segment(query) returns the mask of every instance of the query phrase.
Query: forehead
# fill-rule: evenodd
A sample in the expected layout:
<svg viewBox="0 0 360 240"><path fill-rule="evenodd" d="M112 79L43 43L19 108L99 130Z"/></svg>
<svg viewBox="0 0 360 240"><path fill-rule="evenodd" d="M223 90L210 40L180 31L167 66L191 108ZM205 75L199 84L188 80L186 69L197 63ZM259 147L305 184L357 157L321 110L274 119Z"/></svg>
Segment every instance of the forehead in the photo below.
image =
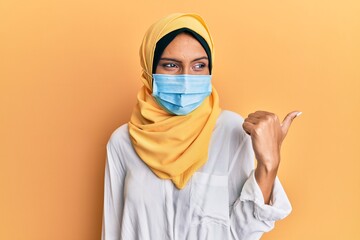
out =
<svg viewBox="0 0 360 240"><path fill-rule="evenodd" d="M181 54L194 55L198 56L199 55L205 55L206 57L206 52L198 40L194 38L191 34L187 33L180 33L172 40L164 50L162 56L167 55Z"/></svg>

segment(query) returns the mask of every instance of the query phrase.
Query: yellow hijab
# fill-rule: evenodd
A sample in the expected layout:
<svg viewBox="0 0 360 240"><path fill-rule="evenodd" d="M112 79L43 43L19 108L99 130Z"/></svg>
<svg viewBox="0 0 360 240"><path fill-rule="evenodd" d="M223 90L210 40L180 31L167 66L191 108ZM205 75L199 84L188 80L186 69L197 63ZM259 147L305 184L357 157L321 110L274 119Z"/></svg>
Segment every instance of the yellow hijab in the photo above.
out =
<svg viewBox="0 0 360 240"><path fill-rule="evenodd" d="M177 188L181 189L184 187L196 170L200 168L208 160L208 150L212 132L216 122L217 118L221 111L219 106L218 95L214 87L212 89L212 94L203 101L202 105L188 115L180 116L175 116L168 113L159 106L152 96L152 69L154 53L157 42L165 35L175 30L182 28L188 28L194 31L203 37L209 46L213 60L213 42L207 27L203 20L200 16L193 14L174 13L161 19L152 25L145 34L140 50L140 59L143 72L141 78L144 85L139 91L137 96L138 102L133 111L129 124L129 132L133 146L138 155L157 176L162 179L171 179Z"/></svg>

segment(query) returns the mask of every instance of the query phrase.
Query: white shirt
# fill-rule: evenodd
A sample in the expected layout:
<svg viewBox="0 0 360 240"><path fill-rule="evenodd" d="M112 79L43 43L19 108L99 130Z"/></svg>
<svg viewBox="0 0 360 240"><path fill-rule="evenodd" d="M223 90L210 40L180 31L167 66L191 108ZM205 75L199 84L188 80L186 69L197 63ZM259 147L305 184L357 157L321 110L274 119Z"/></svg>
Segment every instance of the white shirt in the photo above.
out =
<svg viewBox="0 0 360 240"><path fill-rule="evenodd" d="M138 156L131 145L127 124L122 125L112 135L107 146L107 160L105 172L103 225L102 232L102 240L226 240L230 239L245 240L260 239L263 233L271 230L274 226L275 221L286 217L291 211L291 205L278 178L275 181L272 194L271 205L264 204L263 196L254 176L254 155L250 138L242 128L243 118L237 114L229 111L223 111L218 118L211 138L208 161L194 174L184 189L178 190L170 180L163 180L157 177Z"/></svg>

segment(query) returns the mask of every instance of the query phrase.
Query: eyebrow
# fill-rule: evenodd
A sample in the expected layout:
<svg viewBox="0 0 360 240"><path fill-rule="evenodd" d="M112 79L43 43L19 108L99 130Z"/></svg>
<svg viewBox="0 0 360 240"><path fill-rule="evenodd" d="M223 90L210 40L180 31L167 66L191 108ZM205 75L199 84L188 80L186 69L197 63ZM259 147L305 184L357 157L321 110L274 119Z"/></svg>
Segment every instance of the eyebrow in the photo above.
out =
<svg viewBox="0 0 360 240"><path fill-rule="evenodd" d="M162 60L168 61L172 61L176 62L181 63L181 61L177 59L173 58L160 58L160 62ZM204 56L202 57L200 57L195 59L190 62L193 62L198 61L204 59L208 60L208 57Z"/></svg>

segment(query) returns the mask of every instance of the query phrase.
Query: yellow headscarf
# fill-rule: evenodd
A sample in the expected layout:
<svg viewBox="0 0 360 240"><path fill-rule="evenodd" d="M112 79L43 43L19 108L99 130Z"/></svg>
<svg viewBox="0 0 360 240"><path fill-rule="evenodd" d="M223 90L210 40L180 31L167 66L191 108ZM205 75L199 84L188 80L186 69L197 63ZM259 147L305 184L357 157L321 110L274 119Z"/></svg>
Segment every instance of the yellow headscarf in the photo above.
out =
<svg viewBox="0 0 360 240"><path fill-rule="evenodd" d="M141 78L144 85L137 94L138 102L133 111L129 124L129 132L133 146L138 155L159 178L166 179L171 179L177 188L182 189L186 184L196 170L200 168L208 160L208 150L212 132L216 122L217 118L221 111L219 106L218 95L214 87L212 89L212 94L195 110L188 115L180 116L175 116L168 113L159 106L152 96L152 68L155 48L158 41L167 34L175 30L182 28L188 28L194 31L203 37L209 46L213 60L213 43L206 24L200 16L193 14L174 13L161 19L149 28L144 37L140 50L140 58L143 71Z"/></svg>

